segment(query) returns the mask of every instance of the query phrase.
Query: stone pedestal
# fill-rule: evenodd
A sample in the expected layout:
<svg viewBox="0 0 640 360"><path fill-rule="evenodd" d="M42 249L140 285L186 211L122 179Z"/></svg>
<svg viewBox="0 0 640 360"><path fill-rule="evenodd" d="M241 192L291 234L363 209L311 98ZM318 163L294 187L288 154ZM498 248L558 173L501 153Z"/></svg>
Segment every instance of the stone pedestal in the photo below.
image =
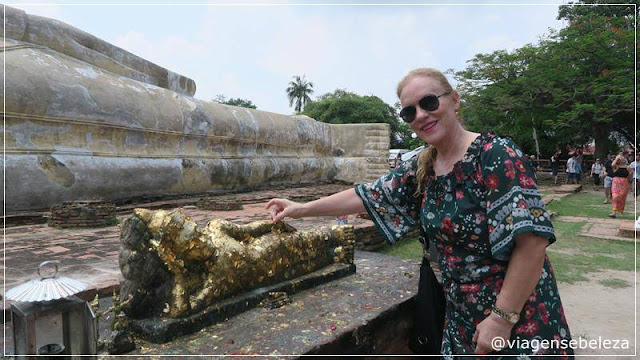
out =
<svg viewBox="0 0 640 360"><path fill-rule="evenodd" d="M182 336L163 344L155 344L140 339L137 349L127 355L135 356L178 355L207 355L217 359L219 355L260 355L363 354L407 354L408 335L415 318L414 296L417 292L419 273L419 262L371 252L355 252L356 273L291 295L291 303L275 309L256 307L229 318L225 321L216 323L190 335Z"/></svg>

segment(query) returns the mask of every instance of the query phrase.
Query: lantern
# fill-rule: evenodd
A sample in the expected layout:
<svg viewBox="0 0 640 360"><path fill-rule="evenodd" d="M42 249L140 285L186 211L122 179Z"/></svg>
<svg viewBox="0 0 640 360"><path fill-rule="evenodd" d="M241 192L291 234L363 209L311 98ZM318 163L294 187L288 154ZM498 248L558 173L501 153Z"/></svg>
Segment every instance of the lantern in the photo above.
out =
<svg viewBox="0 0 640 360"><path fill-rule="evenodd" d="M40 264L37 271L41 279L35 279L7 291L6 298L16 301L11 306L14 346L14 353L18 359L27 358L19 355L95 355L97 351L97 319L89 304L74 295L86 289L84 284L69 278L57 276L58 270L58 262L46 261ZM46 269L50 273L43 275L42 272Z"/></svg>

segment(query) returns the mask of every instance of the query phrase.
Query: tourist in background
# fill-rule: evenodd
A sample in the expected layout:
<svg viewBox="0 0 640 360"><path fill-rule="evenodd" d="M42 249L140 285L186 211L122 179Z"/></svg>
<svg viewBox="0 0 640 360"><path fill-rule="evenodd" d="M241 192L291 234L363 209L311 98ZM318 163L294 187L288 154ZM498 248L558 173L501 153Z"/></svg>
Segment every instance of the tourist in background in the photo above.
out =
<svg viewBox="0 0 640 360"><path fill-rule="evenodd" d="M627 160L628 165L629 164L634 161L634 157L633 152L628 152L630 153L625 153L625 156Z"/></svg>
<svg viewBox="0 0 640 360"><path fill-rule="evenodd" d="M633 174L632 187L634 191L634 197L638 197L640 190L640 164L639 160L640 157L640 153L636 153L634 161L630 164Z"/></svg>
<svg viewBox="0 0 640 360"><path fill-rule="evenodd" d="M621 151L612 162L613 178L611 189L612 197L612 212L609 217L615 218L617 214L623 215L627 196L629 191L630 168L624 153Z"/></svg>
<svg viewBox="0 0 640 360"><path fill-rule="evenodd" d="M591 168L591 172L590 175L593 179L594 185L594 190L598 190L600 182L600 177L604 169L604 167L601 162L599 158L597 158Z"/></svg>
<svg viewBox="0 0 640 360"><path fill-rule="evenodd" d="M551 266L544 251L556 239L550 217L540 197L531 164L513 140L490 133L473 133L464 128L458 114L461 98L442 73L433 69L415 69L398 84L397 94L403 107L401 117L429 147L372 183L363 184L325 198L302 204L285 199L272 199L266 206L275 222L290 217L326 216L367 211L383 235L393 244L418 225L438 251L446 302L445 323L441 352L446 355L505 354L524 356L533 352L531 346L492 348L492 339L496 338L535 341L543 339L570 341L570 335ZM573 355L572 349L551 348L540 349L536 355L554 354Z"/></svg>
<svg viewBox="0 0 640 360"><path fill-rule="evenodd" d="M604 164L605 170L604 185L605 195L604 204L610 203L612 199L611 188L612 185L614 172L612 166L613 158L611 154L607 154L607 159Z"/></svg>
<svg viewBox="0 0 640 360"><path fill-rule="evenodd" d="M530 159L534 172L539 170L539 163L536 159L536 156L534 155L530 155Z"/></svg>
<svg viewBox="0 0 640 360"><path fill-rule="evenodd" d="M566 183L569 184L575 184L576 182L575 164L577 155L575 151L567 161L566 166L567 178Z"/></svg>
<svg viewBox="0 0 640 360"><path fill-rule="evenodd" d="M581 154L580 154L573 159L575 159L574 166L574 173L575 173L574 177L576 182L574 183L579 184L581 183L582 165L582 159L583 159Z"/></svg>

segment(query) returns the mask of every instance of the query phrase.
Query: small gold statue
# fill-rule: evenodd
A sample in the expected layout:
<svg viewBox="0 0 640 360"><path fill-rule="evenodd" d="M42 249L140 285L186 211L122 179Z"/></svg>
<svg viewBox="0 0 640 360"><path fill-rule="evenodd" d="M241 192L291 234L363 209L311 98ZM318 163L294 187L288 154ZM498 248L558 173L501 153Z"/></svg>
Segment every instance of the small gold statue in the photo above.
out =
<svg viewBox="0 0 640 360"><path fill-rule="evenodd" d="M171 317L185 317L201 310L221 299L260 287L274 284L312 272L334 263L352 263L355 239L352 225L299 231L283 222L259 221L244 225L237 225L221 219L213 219L203 229L185 215L181 208L172 211L135 209L134 214L123 222L121 236L120 267L125 280L121 285L121 298L132 298L123 309L127 315L136 318L165 314Z"/></svg>

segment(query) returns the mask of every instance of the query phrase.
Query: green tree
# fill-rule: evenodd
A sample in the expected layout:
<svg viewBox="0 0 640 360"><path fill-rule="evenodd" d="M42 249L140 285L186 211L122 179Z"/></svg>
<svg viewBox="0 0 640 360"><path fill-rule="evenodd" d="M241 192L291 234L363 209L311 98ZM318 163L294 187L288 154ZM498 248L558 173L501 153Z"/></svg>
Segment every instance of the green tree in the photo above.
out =
<svg viewBox="0 0 640 360"><path fill-rule="evenodd" d="M614 2L607 0L579 0L581 1L570 2L567 4L559 7L558 19L563 19L571 22L580 21L580 17L594 15L613 18L618 17L628 18L633 20L634 9L634 5L636 6L636 10L640 11L640 1L619 0Z"/></svg>
<svg viewBox="0 0 640 360"><path fill-rule="evenodd" d="M410 133L407 126L399 120L395 108L387 104L382 100L375 96L362 96L342 89L338 89L333 92L319 96L316 101L309 102L302 113L303 114L322 122L334 124L369 123L388 123L391 127L390 143L392 148L403 147L405 138L410 138Z"/></svg>
<svg viewBox="0 0 640 360"><path fill-rule="evenodd" d="M554 114L546 105L551 95L544 75L530 70L546 55L543 49L528 45L512 52L501 50L488 54L478 54L471 60L468 68L454 75L459 82L458 88L463 95L463 106L461 111L469 129L477 131L490 130L511 136L527 153L540 155L553 153L554 145L548 133L544 131L543 121Z"/></svg>
<svg viewBox="0 0 640 360"><path fill-rule="evenodd" d="M398 121L400 125L396 136L399 140L398 148L410 149L414 149L421 146L425 144L423 140L418 137L414 132L409 125L400 119L399 115L398 116ZM398 115L402 109L401 101L396 101L393 106L396 113Z"/></svg>
<svg viewBox="0 0 640 360"><path fill-rule="evenodd" d="M591 1L578 2L560 7L558 18L569 21L569 25L554 36L554 46L559 49L559 58L573 65L562 76L570 83L563 85L574 91L574 95L570 95L568 89L560 100L564 104L559 123L552 126L558 131L566 133L591 133L596 145L596 155L602 158L611 147L612 139L615 144L621 140L629 144L633 144L638 133L634 130L636 111L634 107L634 70L635 30L638 20L633 4L638 5L638 1L618 1L627 4L599 6L595 5L610 3L606 1ZM561 87L560 79L556 79L556 87ZM593 6L578 4L595 4Z"/></svg>
<svg viewBox="0 0 640 360"><path fill-rule="evenodd" d="M219 94L221 95L216 95L216 97L212 100L214 101L223 104L242 107L248 108L257 109L257 106L250 100L239 98L232 98L228 99L223 95Z"/></svg>
<svg viewBox="0 0 640 360"><path fill-rule="evenodd" d="M570 24L557 32L551 32L536 45L528 45L511 52L499 51L489 54L477 54L465 70L455 73L464 102L462 112L471 129L489 127L501 132L507 132L531 154L539 147L546 157L556 148L568 144L578 147L595 139L597 157L603 157L609 147L610 138L624 138L631 143L635 134L633 127L635 111L633 107L634 85L633 68L634 37L633 30L635 13L611 16L610 11L605 14L598 13L605 7L588 6L566 6L559 12ZM574 8L580 8L575 12L570 12Z"/></svg>
<svg viewBox="0 0 640 360"><path fill-rule="evenodd" d="M289 101L289 105L290 107L295 105L294 110L295 108L296 113L300 113L304 109L305 105L311 101L310 95L313 93L313 83L305 80L304 75L301 77L296 74L293 78L293 81L290 81L286 91Z"/></svg>

